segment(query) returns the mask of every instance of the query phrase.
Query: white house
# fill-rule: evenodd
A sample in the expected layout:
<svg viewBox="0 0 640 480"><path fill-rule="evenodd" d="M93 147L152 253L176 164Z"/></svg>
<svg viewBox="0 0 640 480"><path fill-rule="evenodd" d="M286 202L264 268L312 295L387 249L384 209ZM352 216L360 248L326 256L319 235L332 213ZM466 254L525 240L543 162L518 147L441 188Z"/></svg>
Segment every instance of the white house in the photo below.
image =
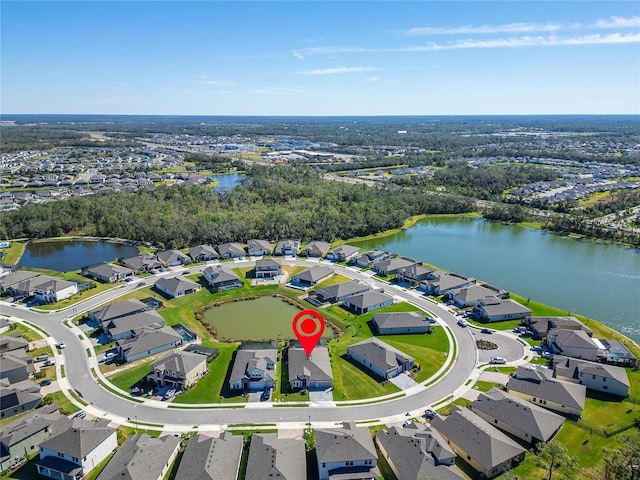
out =
<svg viewBox="0 0 640 480"><path fill-rule="evenodd" d="M552 329L547 333L547 345L553 353L560 354L564 356L588 360L595 361L600 357L605 355L606 349L600 341L589 336L587 332L580 330Z"/></svg>
<svg viewBox="0 0 640 480"><path fill-rule="evenodd" d="M183 276L179 275L172 277L163 277L158 280L155 285L156 288L174 299L188 294L197 292L201 290L201 285Z"/></svg>
<svg viewBox="0 0 640 480"><path fill-rule="evenodd" d="M574 383L578 383L585 386L589 390L594 390L619 396L626 397L629 395L630 383L626 370L621 367L560 356L555 355L553 361L554 370L556 378Z"/></svg>
<svg viewBox="0 0 640 480"><path fill-rule="evenodd" d="M34 289L34 295L37 300L44 303L50 303L57 302L70 297L78 292L78 283L52 277L42 276L43 282L36 285Z"/></svg>

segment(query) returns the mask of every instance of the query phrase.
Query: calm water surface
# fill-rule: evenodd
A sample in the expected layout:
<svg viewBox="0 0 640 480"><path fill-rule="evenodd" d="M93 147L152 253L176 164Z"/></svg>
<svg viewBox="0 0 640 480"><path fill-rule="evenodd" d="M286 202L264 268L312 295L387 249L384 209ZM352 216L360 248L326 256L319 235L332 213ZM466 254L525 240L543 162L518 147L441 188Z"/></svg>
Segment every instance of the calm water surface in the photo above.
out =
<svg viewBox="0 0 640 480"><path fill-rule="evenodd" d="M446 269L469 275L527 298L593 318L614 328L640 343L640 250L559 236L537 230L471 218L448 217L428 219L401 233L388 237L359 244L366 248L381 248Z"/></svg>
<svg viewBox="0 0 640 480"><path fill-rule="evenodd" d="M110 242L73 240L67 241L34 242L28 244L23 255L18 263L19 266L54 270L63 272L77 270L85 266L91 265L102 262L109 262L121 257L134 256L138 254L137 247Z"/></svg>
<svg viewBox="0 0 640 480"><path fill-rule="evenodd" d="M222 190L226 189L230 189L236 186L243 177L243 175L239 174L227 174L223 175L217 175L208 177L219 182L214 188Z"/></svg>

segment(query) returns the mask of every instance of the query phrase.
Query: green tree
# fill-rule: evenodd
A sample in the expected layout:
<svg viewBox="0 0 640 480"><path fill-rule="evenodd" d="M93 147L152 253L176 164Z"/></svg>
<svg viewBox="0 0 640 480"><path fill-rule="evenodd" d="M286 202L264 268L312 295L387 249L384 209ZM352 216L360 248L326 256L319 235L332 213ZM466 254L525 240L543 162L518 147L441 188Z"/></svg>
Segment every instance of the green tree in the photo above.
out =
<svg viewBox="0 0 640 480"><path fill-rule="evenodd" d="M557 441L554 440L547 443L541 443L536 446L536 455L534 461L539 468L544 468L547 472L547 480L552 480L554 471L572 471L576 465L576 459L570 456L565 445Z"/></svg>

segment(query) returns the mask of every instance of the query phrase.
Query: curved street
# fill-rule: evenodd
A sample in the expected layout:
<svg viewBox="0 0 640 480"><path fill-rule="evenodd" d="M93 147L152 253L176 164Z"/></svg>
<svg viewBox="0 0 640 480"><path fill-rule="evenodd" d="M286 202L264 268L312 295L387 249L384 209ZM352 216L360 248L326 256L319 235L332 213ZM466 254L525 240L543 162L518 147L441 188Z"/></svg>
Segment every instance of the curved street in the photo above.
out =
<svg viewBox="0 0 640 480"><path fill-rule="evenodd" d="M409 302L434 314L444 328L449 328L456 343L456 355L450 368L438 381L425 388L421 386L405 391L405 396L375 403L341 406L315 404L306 408L267 403L229 404L217 404L201 408L169 408L169 403L152 400L137 403L109 392L98 383L91 372L92 367L98 372L98 364L95 356L88 358L86 352L88 342L79 338L79 329L66 327L62 322L126 294L136 288L135 282L114 288L58 312L43 313L2 302L1 312L6 315L27 321L47 331L51 336L50 342L52 346L58 341L64 341L67 346L63 351L66 378L61 379L59 361L57 368L61 388L72 387L89 405L83 408L91 415L108 418L118 423L137 422L164 425L165 430L176 431L193 430L195 425L201 431L222 429L231 424L276 424L281 427L300 427L310 422L315 425L345 421L370 421L374 422L397 421L408 413L418 417L425 408L453 397L458 397L468 379L477 377L478 352L471 329L457 326L457 319L446 306L434 302L415 291L384 283L372 277L372 272L362 272L355 268L331 264L337 273L365 282L376 288L382 288L400 300ZM318 265L317 261L297 259L285 259L283 263L307 266ZM510 360L519 360L525 351L511 345ZM254 260L233 263L233 267L249 266ZM501 343L513 344L514 340L500 334ZM191 273L202 271L207 265L189 268ZM147 286L155 282L155 276L142 280ZM176 268L173 272L180 272L183 268ZM368 399L361 402L370 402L376 399Z"/></svg>

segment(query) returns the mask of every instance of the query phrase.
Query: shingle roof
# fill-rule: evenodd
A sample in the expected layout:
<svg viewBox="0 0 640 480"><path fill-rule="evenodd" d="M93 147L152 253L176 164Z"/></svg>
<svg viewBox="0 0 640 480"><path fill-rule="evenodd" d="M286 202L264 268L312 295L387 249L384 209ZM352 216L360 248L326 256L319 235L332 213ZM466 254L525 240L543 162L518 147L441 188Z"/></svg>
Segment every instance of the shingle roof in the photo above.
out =
<svg viewBox="0 0 640 480"><path fill-rule="evenodd" d="M120 273L120 274L124 273L126 274L133 273L131 269L123 266L109 263L103 263L95 265L86 267L84 269L86 273L109 278L115 274Z"/></svg>
<svg viewBox="0 0 640 480"><path fill-rule="evenodd" d="M534 367L519 366L515 376L511 377L507 384L507 391L514 391L540 398L573 408L581 410L584 408L586 392L586 386L561 381L553 378L551 370L532 368Z"/></svg>
<svg viewBox="0 0 640 480"><path fill-rule="evenodd" d="M107 426L109 421L105 420L96 422L79 420L74 422L72 426L58 434L42 442L39 447L56 452L62 453L71 457L82 458L86 456L110 436L116 433L116 429Z"/></svg>
<svg viewBox="0 0 640 480"><path fill-rule="evenodd" d="M447 418L437 417L431 420L431 426L446 438L457 444L459 448L485 468L486 470L490 470L495 466L499 465L519 455L523 454L526 450L506 435L466 408L454 406Z"/></svg>
<svg viewBox="0 0 640 480"><path fill-rule="evenodd" d="M173 249L165 250L157 252L156 255L161 262L166 263L173 263L177 261L188 261L190 260L187 255L180 251Z"/></svg>
<svg viewBox="0 0 640 480"><path fill-rule="evenodd" d="M147 305L137 299L129 299L110 304L98 309L90 311L89 313L92 317L101 322L107 321L111 319L130 315L137 312L144 311L148 309Z"/></svg>
<svg viewBox="0 0 640 480"><path fill-rule="evenodd" d="M271 362L275 363L277 359L277 349L243 349L241 348L237 350L235 359L229 381L232 382L245 378L248 371L255 368L263 370L266 378L273 380L275 374L273 370L267 369L267 363Z"/></svg>
<svg viewBox="0 0 640 480"><path fill-rule="evenodd" d="M340 298L370 289L369 285L362 284L355 281L347 281L318 289L316 293L326 299L329 298Z"/></svg>
<svg viewBox="0 0 640 480"><path fill-rule="evenodd" d="M333 380L332 370L327 347L322 345L316 345L309 357L296 341L292 343L288 350L288 362L289 380L305 376L309 377L313 380L319 380L324 381L329 380Z"/></svg>
<svg viewBox="0 0 640 480"><path fill-rule="evenodd" d="M152 370L167 370L185 375L185 376L203 363L207 361L207 356L196 353L181 351L177 351L175 352L170 352L154 362L151 365Z"/></svg>
<svg viewBox="0 0 640 480"><path fill-rule="evenodd" d="M125 441L118 449L97 478L97 480L137 480L145 478L158 478L174 452L179 447L180 439L171 435L158 438L151 437L145 433L129 435Z"/></svg>
<svg viewBox="0 0 640 480"><path fill-rule="evenodd" d="M177 275L172 277L162 277L156 281L156 285L159 285L167 290L171 292L178 293L193 289L199 289L201 285L181 275Z"/></svg>
<svg viewBox="0 0 640 480"><path fill-rule="evenodd" d="M182 336L170 327L164 327L160 329L152 331L143 331L138 337L121 340L117 342L128 357L136 355L142 352L151 350L162 346L169 345L182 340Z"/></svg>
<svg viewBox="0 0 640 480"><path fill-rule="evenodd" d="M601 377L614 379L619 382L628 387L630 386L630 382L626 370L621 367L605 364L596 363L588 361L555 355L553 359L554 371L563 376L578 379L578 374L581 373L599 376Z"/></svg>
<svg viewBox="0 0 640 480"><path fill-rule="evenodd" d="M212 246L208 245L200 245L198 246L189 248L189 255L194 259L195 259L202 255L206 257L213 256L217 257L219 255L216 251Z"/></svg>
<svg viewBox="0 0 640 480"><path fill-rule="evenodd" d="M354 306L361 309L365 309L370 307L376 305L386 302L392 299L390 296L378 291L367 291L365 293L349 297L345 301Z"/></svg>
<svg viewBox="0 0 640 480"><path fill-rule="evenodd" d="M584 330L571 330L554 328L554 329L548 331L548 337L553 337L553 341L561 347L585 348L589 349L598 350L599 346L594 341Z"/></svg>
<svg viewBox="0 0 640 480"><path fill-rule="evenodd" d="M347 352L352 352L383 371L388 371L397 368L400 363L414 360L412 357L391 346L375 337L372 337L347 347Z"/></svg>
<svg viewBox="0 0 640 480"><path fill-rule="evenodd" d="M330 243L322 241L312 241L304 248L303 252L305 252L309 255L315 255L320 256L324 254L330 247Z"/></svg>
<svg viewBox="0 0 640 480"><path fill-rule="evenodd" d="M279 439L276 434L253 434L251 442L245 480L263 480L276 477L280 480L300 480L306 478L306 461L305 442L301 439Z"/></svg>
<svg viewBox="0 0 640 480"><path fill-rule="evenodd" d="M423 327L428 324L424 314L420 312L392 312L388 313L378 313L373 315L373 322L380 328L400 328Z"/></svg>
<svg viewBox="0 0 640 480"><path fill-rule="evenodd" d="M369 459L377 459L377 454L368 428L365 427L357 428L354 423L345 422L341 428L315 429L315 443L317 458L319 463L325 463L366 460Z"/></svg>
<svg viewBox="0 0 640 480"><path fill-rule="evenodd" d="M7 448L17 444L35 434L47 428L51 428L54 435L67 427L72 423L67 417L59 413L57 405L51 404L41 408L2 427L2 434L0 441Z"/></svg>
<svg viewBox="0 0 640 480"><path fill-rule="evenodd" d="M242 255L246 254L245 253L244 248L238 243L227 243L218 245L218 250L220 255L224 256L230 253Z"/></svg>
<svg viewBox="0 0 640 480"><path fill-rule="evenodd" d="M503 300L496 297L486 297L488 298L481 299L478 304L482 306L482 310L489 316L509 314L515 314L530 315L532 311L512 299L507 299Z"/></svg>
<svg viewBox="0 0 640 480"><path fill-rule="evenodd" d="M301 281L309 283L314 283L319 281L335 273L333 269L327 266L319 265L315 265L310 268L294 275L292 279L296 281Z"/></svg>
<svg viewBox="0 0 640 480"><path fill-rule="evenodd" d="M210 437L200 434L193 437L188 441L176 475L175 480L236 480L243 444L243 437L225 432L218 438Z"/></svg>
<svg viewBox="0 0 640 480"><path fill-rule="evenodd" d="M327 252L336 255L343 255L344 257L348 257L357 253L361 250L357 247L345 244L337 247Z"/></svg>
<svg viewBox="0 0 640 480"><path fill-rule="evenodd" d="M135 332L140 331L145 327L158 328L162 327L164 324L164 318L158 314L156 310L149 310L122 317L115 318L103 323L111 336L119 336L121 333L131 331Z"/></svg>
<svg viewBox="0 0 640 480"><path fill-rule="evenodd" d="M493 388L486 393L481 393L471 405L472 411L485 413L492 418L497 419L524 432L528 433L534 439L548 441L564 422L564 417L531 403L509 394L497 388Z"/></svg>

